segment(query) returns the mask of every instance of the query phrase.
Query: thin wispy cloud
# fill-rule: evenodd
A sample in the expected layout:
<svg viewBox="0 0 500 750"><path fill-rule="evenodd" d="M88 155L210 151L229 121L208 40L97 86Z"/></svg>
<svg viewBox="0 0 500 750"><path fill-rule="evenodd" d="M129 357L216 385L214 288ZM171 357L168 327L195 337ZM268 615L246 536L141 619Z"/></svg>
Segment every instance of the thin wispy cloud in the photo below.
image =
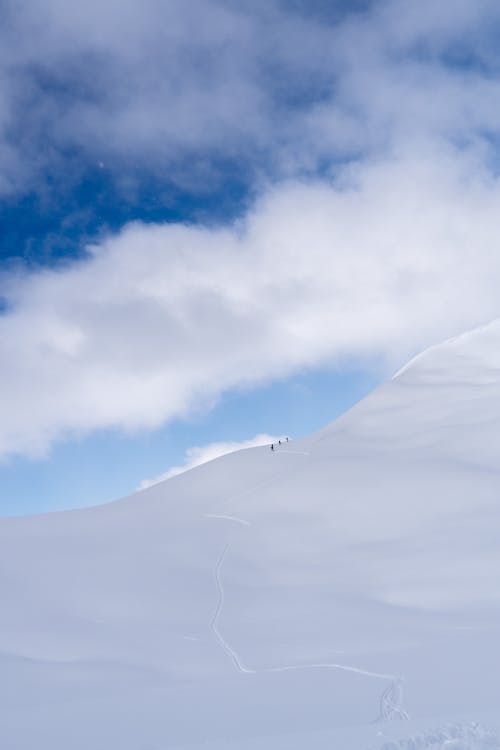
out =
<svg viewBox="0 0 500 750"><path fill-rule="evenodd" d="M242 441L223 441L215 442L202 446L196 446L187 450L184 463L182 465L172 467L165 472L155 478L142 480L137 489L145 489L166 480L227 454L241 450L277 443L281 438L285 439L284 436L276 436L265 434L259 434L252 438Z"/></svg>

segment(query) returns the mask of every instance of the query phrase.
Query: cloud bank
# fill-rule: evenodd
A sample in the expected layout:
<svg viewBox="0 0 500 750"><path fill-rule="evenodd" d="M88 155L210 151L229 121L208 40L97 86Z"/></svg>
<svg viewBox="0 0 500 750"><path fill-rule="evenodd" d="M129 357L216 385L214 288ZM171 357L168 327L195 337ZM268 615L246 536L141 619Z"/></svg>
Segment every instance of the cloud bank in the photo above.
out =
<svg viewBox="0 0 500 750"><path fill-rule="evenodd" d="M11 191L43 174L45 158L55 165L65 149L78 149L90 158L103 153L117 163L153 164L179 180L207 189L218 159L252 161L251 191L256 198L238 220L225 226L133 223L93 244L87 260L63 268L4 274L0 283L7 310L0 318L0 456L44 454L56 439L101 428L149 429L213 402L229 389L248 387L347 358L383 361L387 371L429 344L500 315L499 186L497 145L500 128L498 53L493 31L500 11L494 2L378 2L359 13L325 18L323 4L271 3L182 2L85 3L71 17L60 0L49 0L43 20L34 2L11 7L8 41L1 48L3 70L11 73L0 109L3 189ZM40 143L46 135L52 146L30 164L19 145ZM11 135L23 116L27 123L16 142ZM40 46L28 45L28 33L39 32Z"/></svg>
<svg viewBox="0 0 500 750"><path fill-rule="evenodd" d="M347 357L384 358L389 368L425 345L499 315L500 256L497 226L500 201L500 184L488 174L481 175L473 164L457 155L422 154L349 171L339 186L325 183L281 185L261 199L245 219L228 228L132 225L95 247L90 260L69 267L5 278L3 288L10 310L0 318L0 452L43 453L54 439L69 432L116 426L131 430L155 427L217 398L227 389L250 386Z"/></svg>
<svg viewBox="0 0 500 750"><path fill-rule="evenodd" d="M0 37L0 195L36 187L50 191L53 182L76 181L81 170L103 162L123 192L133 191L138 174L145 169L196 192L224 179L227 170L247 170L255 181L335 169L338 160L389 149L412 138L441 137L466 140L498 130L499 54L495 33L500 17L499 5L492 0L453 0L408 2L385 0L373 2L253 0L235 3L224 0L89 0L69 9L64 0L26 1L6 0Z"/></svg>

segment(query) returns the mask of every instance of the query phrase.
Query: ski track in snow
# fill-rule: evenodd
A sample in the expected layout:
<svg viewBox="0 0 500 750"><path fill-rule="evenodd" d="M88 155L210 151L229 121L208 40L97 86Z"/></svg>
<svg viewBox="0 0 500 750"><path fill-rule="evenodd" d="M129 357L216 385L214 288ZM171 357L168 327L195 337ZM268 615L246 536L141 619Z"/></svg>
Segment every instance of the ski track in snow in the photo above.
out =
<svg viewBox="0 0 500 750"><path fill-rule="evenodd" d="M229 505L247 496L252 494L257 491L277 481L285 471L279 472L270 478L263 481L247 489L242 492L232 496L223 501L222 507Z"/></svg>
<svg viewBox="0 0 500 750"><path fill-rule="evenodd" d="M395 680L394 676L387 674L373 672L352 666L326 662L327 663L312 663L301 665L288 665L280 667L266 668L261 671L268 672L282 672L295 670L316 669L334 669L359 674L365 676L389 680Z"/></svg>
<svg viewBox="0 0 500 750"><path fill-rule="evenodd" d="M334 663L314 663L298 665L286 665L279 667L270 667L259 670L252 669L245 666L237 651L227 642L218 629L218 621L224 605L224 591L220 575L221 568L230 546L228 543L216 563L214 570L214 577L218 594L218 599L216 608L210 624L210 628L223 649L228 655L238 671L243 674L274 673L290 671L313 669L331 669L353 673L372 678L387 680L391 683L382 694L380 702L380 715L376 721L388 721L396 718L408 720L409 716L401 706L403 698L402 689L402 679L394 675L374 672L353 666Z"/></svg>
<svg viewBox="0 0 500 750"><path fill-rule="evenodd" d="M234 516L229 515L219 514L204 514L204 517L208 518L212 518L232 521L244 525L249 526L252 524L248 521Z"/></svg>
<svg viewBox="0 0 500 750"><path fill-rule="evenodd" d="M403 699L402 692L402 682L401 678L393 678L391 683L381 696L380 705L380 714L377 721L388 721L396 718L409 720L409 716L405 710L401 708Z"/></svg>
<svg viewBox="0 0 500 750"><path fill-rule="evenodd" d="M245 667L236 651L228 644L219 631L217 625L219 616L224 604L224 592L220 578L220 569L229 548L227 544L218 560L214 571L214 575L218 592L218 600L216 608L210 624L211 629L223 649L230 657L233 663L239 672L246 674L256 673L255 671Z"/></svg>
<svg viewBox="0 0 500 750"><path fill-rule="evenodd" d="M289 450L278 446L278 447L274 449L274 453L279 454L289 454L300 455L309 456L310 454L311 453L305 451Z"/></svg>
<svg viewBox="0 0 500 750"><path fill-rule="evenodd" d="M222 506L223 508L243 498L276 482L286 473L290 471L288 468L277 472L272 476L243 491L232 496L223 501ZM285 449L275 449L275 454L282 453L284 454L293 452ZM294 454L308 456L310 453L299 451L293 451ZM299 466L295 468L298 470Z"/></svg>

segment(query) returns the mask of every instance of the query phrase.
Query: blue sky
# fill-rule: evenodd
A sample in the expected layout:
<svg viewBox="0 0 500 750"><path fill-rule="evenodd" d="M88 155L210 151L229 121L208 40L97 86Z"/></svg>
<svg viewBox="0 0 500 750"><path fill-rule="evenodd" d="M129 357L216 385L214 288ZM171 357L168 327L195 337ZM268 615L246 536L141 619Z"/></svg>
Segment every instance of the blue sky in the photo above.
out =
<svg viewBox="0 0 500 750"><path fill-rule="evenodd" d="M345 410L422 348L498 316L500 271L497 220L500 203L497 144L500 127L500 57L497 45L500 11L491 0L430 2L317 0L312 2L201 0L108 0L69 7L62 1L7 3L0 39L0 514L35 512L104 502L133 491L142 481L182 464L189 448L248 441L259 434L300 436L322 426Z"/></svg>
<svg viewBox="0 0 500 750"><path fill-rule="evenodd" d="M317 371L301 375L249 392L227 394L213 409L155 430L142 431L129 435L117 430L102 430L79 440L64 440L54 445L49 458L34 459L15 458L2 468L3 503L2 512L9 515L24 512L38 512L40 508L54 510L102 503L128 494L139 486L142 480L159 477L170 467L183 465L187 450L197 445L204 446L227 441L241 441L265 433L273 435L299 435L314 431L336 416L369 392L377 381L373 373L348 370L342 371Z"/></svg>

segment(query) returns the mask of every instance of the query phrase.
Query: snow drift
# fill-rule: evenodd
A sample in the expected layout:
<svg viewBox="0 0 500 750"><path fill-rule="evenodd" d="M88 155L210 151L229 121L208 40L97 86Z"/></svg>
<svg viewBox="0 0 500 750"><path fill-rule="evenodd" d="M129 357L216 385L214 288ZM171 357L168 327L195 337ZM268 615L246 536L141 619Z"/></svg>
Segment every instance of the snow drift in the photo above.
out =
<svg viewBox="0 0 500 750"><path fill-rule="evenodd" d="M157 750L180 747L213 749L324 748L363 750L403 748L498 748L500 648L500 321L426 351L343 417L311 437L285 444L273 454L267 446L233 453L115 503L86 510L0 521L1 669L0 747L12 750L43 748L54 750Z"/></svg>

